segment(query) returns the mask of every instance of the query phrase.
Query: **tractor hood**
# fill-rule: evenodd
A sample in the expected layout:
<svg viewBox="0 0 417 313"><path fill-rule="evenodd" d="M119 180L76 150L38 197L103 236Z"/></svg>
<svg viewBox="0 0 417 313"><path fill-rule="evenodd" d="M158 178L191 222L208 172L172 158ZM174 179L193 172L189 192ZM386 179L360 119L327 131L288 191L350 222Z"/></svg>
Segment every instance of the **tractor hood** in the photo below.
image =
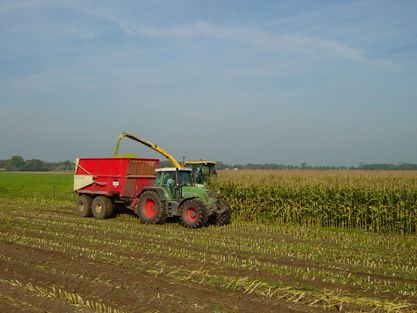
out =
<svg viewBox="0 0 417 313"><path fill-rule="evenodd" d="M196 197L200 199L204 204L211 204L216 202L217 201L217 197L215 193L207 189L199 187L189 186L184 186L182 189L183 197L186 198L191 198Z"/></svg>

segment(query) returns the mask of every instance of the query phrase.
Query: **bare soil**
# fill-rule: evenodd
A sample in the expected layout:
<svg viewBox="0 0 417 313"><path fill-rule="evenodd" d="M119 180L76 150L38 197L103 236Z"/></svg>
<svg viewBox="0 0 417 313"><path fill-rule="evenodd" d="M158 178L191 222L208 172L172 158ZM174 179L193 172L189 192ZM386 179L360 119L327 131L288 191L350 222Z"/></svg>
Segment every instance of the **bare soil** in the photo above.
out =
<svg viewBox="0 0 417 313"><path fill-rule="evenodd" d="M29 201L24 205L16 205L12 200L0 200L0 312L195 312L311 312L366 311L374 309L379 313L387 310L383 307L373 307L370 302L389 300L395 305L395 301L416 302L415 295L401 295L376 288L372 289L358 285L343 284L339 282L307 278L296 273L308 269L361 276L368 276L370 280L384 280L387 284L398 283L416 284L415 278L392 277L374 272L366 273L354 267L342 267L294 257L260 254L256 251L242 251L235 246L244 235L237 227L226 227L197 230L187 230L174 223L156 226L142 225L137 218L122 214L106 221L77 218L71 212L73 208L52 206L48 209L44 203L36 212L37 204ZM313 303L316 295L333 291L352 297L371 299L365 303L360 301L327 306ZM283 297L271 297L250 288L258 282L268 282L271 287L284 286L301 291L299 299L285 295L285 291L280 291ZM224 277L255 281L248 289L228 286L220 281ZM192 278L193 273L204 270L218 278L220 282ZM305 243L305 239L290 238L274 234L273 242L286 241L293 244ZM288 273L280 274L269 272L265 264L289 267ZM259 242L270 240L272 235L254 232L253 237ZM190 273L189 277L176 276L173 269L179 269L184 273ZM223 246L210 244L210 240L216 240L216 231ZM416 308L410 306L395 311L411 312ZM65 294L73 294L80 298L73 299ZM233 254L234 264L228 259ZM208 241L204 241L205 236L210 237ZM251 262L256 265L245 266Z"/></svg>

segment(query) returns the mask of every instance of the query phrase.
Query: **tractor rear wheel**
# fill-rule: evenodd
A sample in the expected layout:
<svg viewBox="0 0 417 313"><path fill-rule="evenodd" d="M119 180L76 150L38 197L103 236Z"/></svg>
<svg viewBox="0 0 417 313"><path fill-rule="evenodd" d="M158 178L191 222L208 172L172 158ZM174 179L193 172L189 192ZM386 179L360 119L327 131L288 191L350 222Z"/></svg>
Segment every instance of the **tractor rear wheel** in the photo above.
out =
<svg viewBox="0 0 417 313"><path fill-rule="evenodd" d="M108 198L104 196L97 196L92 202L92 212L94 217L100 219L106 219L112 216L113 212L113 206L112 201Z"/></svg>
<svg viewBox="0 0 417 313"><path fill-rule="evenodd" d="M162 203L157 193L152 191L146 191L142 193L139 199L137 208L136 213L139 217L142 223L149 224L161 224L165 222L167 215L165 207Z"/></svg>
<svg viewBox="0 0 417 313"><path fill-rule="evenodd" d="M230 224L231 218L231 213L232 215L231 209L228 203L225 199L219 199L217 204L218 208L217 212L215 212L210 216L209 223L213 225L220 226Z"/></svg>
<svg viewBox="0 0 417 313"><path fill-rule="evenodd" d="M91 197L86 195L79 195L77 198L75 210L75 214L81 217L90 217L93 215L92 212L92 201L93 201Z"/></svg>
<svg viewBox="0 0 417 313"><path fill-rule="evenodd" d="M199 228L204 226L207 224L208 218L207 210L204 204L200 200L196 199L191 199L183 202L180 208L180 212L181 216L180 220L182 225L189 228Z"/></svg>

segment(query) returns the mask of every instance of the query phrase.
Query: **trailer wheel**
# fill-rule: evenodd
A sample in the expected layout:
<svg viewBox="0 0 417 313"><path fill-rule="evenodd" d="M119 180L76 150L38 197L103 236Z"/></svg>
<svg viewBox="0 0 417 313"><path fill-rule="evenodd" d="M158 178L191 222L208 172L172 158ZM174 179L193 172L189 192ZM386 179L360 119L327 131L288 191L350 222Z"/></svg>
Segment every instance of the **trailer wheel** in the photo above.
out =
<svg viewBox="0 0 417 313"><path fill-rule="evenodd" d="M180 219L182 225L188 228L199 228L204 226L207 224L208 218L207 210L204 204L200 200L196 199L191 199L183 202L180 208L181 217Z"/></svg>
<svg viewBox="0 0 417 313"><path fill-rule="evenodd" d="M113 205L110 199L104 196L97 196L92 202L92 212L94 217L100 219L106 219L112 216L113 212Z"/></svg>
<svg viewBox="0 0 417 313"><path fill-rule="evenodd" d="M93 215L92 212L92 198L86 195L79 195L77 198L75 210L75 214L78 216L83 217L90 217Z"/></svg>
<svg viewBox="0 0 417 313"><path fill-rule="evenodd" d="M230 207L225 199L219 199L217 204L218 210L211 215L209 219L209 224L219 226L230 224L232 212Z"/></svg>
<svg viewBox="0 0 417 313"><path fill-rule="evenodd" d="M136 209L136 213L139 217L142 223L149 224L161 224L165 222L167 215L165 207L162 203L157 193L152 191L146 191L141 194L139 199L137 208Z"/></svg>

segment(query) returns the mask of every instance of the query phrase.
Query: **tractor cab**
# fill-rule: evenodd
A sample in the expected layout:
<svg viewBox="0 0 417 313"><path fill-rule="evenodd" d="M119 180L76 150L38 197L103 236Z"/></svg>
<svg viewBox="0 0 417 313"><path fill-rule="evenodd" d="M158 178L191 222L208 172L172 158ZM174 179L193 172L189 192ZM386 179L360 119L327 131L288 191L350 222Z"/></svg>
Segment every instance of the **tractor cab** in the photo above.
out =
<svg viewBox="0 0 417 313"><path fill-rule="evenodd" d="M192 172L191 169L185 168L180 169L172 168L160 168L156 170L156 177L155 186L161 187L176 186L193 186Z"/></svg>
<svg viewBox="0 0 417 313"><path fill-rule="evenodd" d="M165 191L168 199L182 199L182 187L190 187L194 186L193 178L191 169L185 168L178 169L176 168L160 168L156 170L156 174L155 187L162 187Z"/></svg>
<svg viewBox="0 0 417 313"><path fill-rule="evenodd" d="M217 176L217 173L215 167L217 163L213 161L201 160L197 160L199 161L187 161L185 162L185 166L191 169L192 171L195 183L199 185L204 185L208 182L211 177L213 177Z"/></svg>

